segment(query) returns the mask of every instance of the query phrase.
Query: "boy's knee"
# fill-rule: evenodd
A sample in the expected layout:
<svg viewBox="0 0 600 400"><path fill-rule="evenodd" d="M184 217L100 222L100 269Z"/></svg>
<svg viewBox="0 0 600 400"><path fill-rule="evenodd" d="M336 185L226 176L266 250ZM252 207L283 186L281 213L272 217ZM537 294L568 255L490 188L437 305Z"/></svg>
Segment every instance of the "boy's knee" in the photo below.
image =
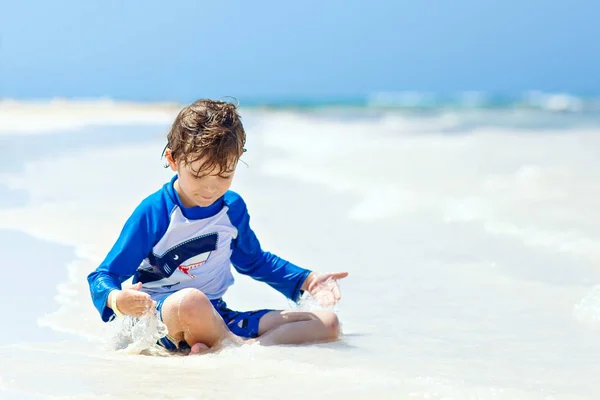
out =
<svg viewBox="0 0 600 400"><path fill-rule="evenodd" d="M213 310L212 304L205 294L199 290L191 288L186 289L182 289L180 295L178 310L180 318L184 320L201 318L208 313L212 314Z"/></svg>
<svg viewBox="0 0 600 400"><path fill-rule="evenodd" d="M326 333L326 339L333 340L337 339L340 336L341 328L338 316L334 313L330 311L325 311L321 318L322 321L325 327Z"/></svg>

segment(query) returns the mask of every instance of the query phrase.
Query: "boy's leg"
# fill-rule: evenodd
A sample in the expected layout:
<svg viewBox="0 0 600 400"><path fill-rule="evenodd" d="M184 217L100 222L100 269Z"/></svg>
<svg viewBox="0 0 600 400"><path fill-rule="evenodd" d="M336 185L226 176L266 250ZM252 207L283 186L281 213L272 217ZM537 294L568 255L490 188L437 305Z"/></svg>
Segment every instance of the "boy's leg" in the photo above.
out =
<svg viewBox="0 0 600 400"><path fill-rule="evenodd" d="M284 311L272 311L266 314L260 319L258 331L259 336L258 341L263 345L294 344L298 344L314 342L325 342L337 340L340 334L340 326L338 318L336 314L330 311L312 311L286 310Z"/></svg>
<svg viewBox="0 0 600 400"><path fill-rule="evenodd" d="M207 346L211 348L216 346L224 339L229 339L240 343L242 339L233 334L227 327L221 317L216 311L208 298L198 289L183 289L171 295L165 299L160 309L162 321L166 325L170 336L178 342L184 340L191 348L193 353Z"/></svg>

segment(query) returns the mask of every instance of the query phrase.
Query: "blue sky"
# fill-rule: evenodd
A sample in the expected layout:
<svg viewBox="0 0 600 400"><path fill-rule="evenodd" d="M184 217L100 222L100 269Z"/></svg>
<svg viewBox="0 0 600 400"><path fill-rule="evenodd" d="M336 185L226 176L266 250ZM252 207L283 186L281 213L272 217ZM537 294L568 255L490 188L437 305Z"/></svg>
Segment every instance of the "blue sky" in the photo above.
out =
<svg viewBox="0 0 600 400"><path fill-rule="evenodd" d="M387 1L373 0L233 1L203 1L181 0L167 1L79 0L0 0L0 97L34 98L65 97L108 97L139 100L188 100L201 96L235 95L241 98L348 97L383 91L422 91L444 93L475 90L499 93L516 93L528 90L590 94L600 94L600 2L593 0L554 1L550 0L453 0Z"/></svg>

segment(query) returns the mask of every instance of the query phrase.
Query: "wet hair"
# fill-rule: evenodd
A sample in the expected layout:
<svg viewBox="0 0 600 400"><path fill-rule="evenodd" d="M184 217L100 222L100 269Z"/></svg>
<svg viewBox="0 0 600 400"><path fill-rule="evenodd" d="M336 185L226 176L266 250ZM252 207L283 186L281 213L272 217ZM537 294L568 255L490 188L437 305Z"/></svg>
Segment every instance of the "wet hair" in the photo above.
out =
<svg viewBox="0 0 600 400"><path fill-rule="evenodd" d="M193 170L194 174L209 173L215 170L225 173L232 171L245 150L244 146L246 137L242 123L235 104L225 101L205 99L200 99L182 109L177 116L167 136L167 144L163 152L170 148L173 159L177 162L182 161L188 165L200 159L205 160L198 170Z"/></svg>

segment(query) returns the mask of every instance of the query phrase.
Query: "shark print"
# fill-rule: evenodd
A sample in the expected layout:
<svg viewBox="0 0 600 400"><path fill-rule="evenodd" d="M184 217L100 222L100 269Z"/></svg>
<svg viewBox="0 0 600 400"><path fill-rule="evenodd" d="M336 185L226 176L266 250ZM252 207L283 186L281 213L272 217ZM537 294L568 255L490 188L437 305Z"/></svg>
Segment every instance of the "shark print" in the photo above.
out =
<svg viewBox="0 0 600 400"><path fill-rule="evenodd" d="M157 255L153 253L148 256L149 265L146 263L138 268L136 274L136 281L147 283L170 277L175 270L179 270L191 278L196 277L189 271L204 264L209 258L212 252L217 249L218 237L218 233L215 232L197 237L186 241L171 248L161 255Z"/></svg>

